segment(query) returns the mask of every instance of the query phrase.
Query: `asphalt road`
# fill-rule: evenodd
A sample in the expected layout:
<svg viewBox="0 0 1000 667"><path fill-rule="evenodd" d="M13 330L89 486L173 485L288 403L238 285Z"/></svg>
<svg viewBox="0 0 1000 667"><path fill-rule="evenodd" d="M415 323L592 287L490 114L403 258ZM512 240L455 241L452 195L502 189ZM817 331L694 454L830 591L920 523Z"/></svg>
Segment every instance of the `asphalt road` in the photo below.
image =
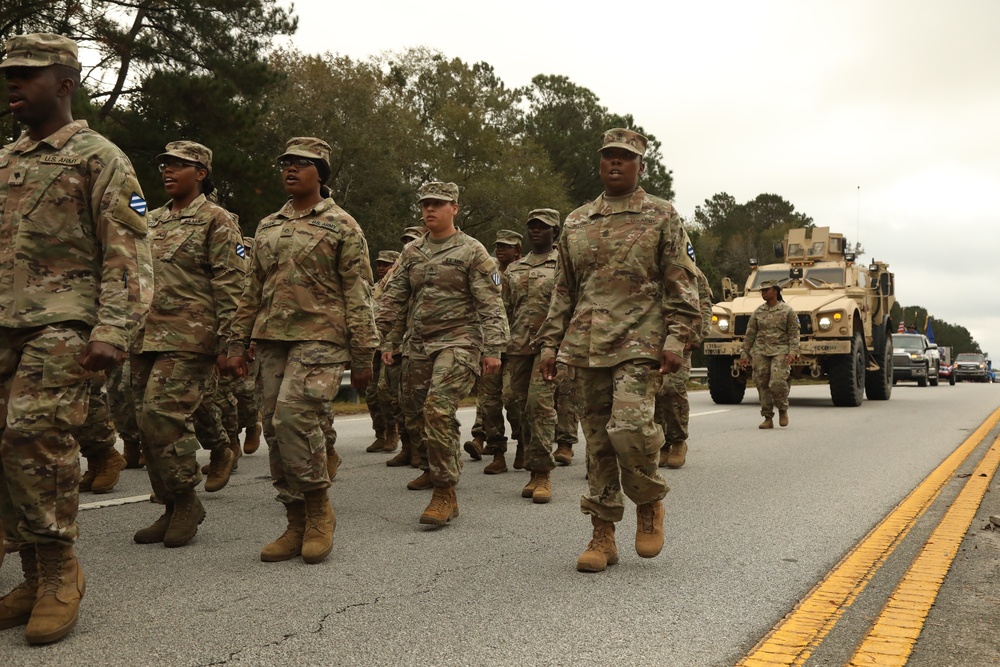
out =
<svg viewBox="0 0 1000 667"><path fill-rule="evenodd" d="M577 506L585 485L581 442L574 465L555 471L552 504L535 506L518 493L529 476L522 470L486 477L480 463L466 461L458 493L461 515L442 530L429 530L416 523L431 493L406 491L405 483L417 474L410 468L386 468L386 454L364 453L372 438L368 417L338 419L338 448L345 461L331 491L338 521L333 554L322 565L259 562L259 548L282 532L285 517L268 481L266 449L245 457L228 488L202 496L209 515L193 543L179 550L132 543L132 532L156 519L162 508L143 501L103 507L87 506L99 501L145 498L149 491L144 471L126 470L114 495L82 494L80 556L88 582L79 625L70 637L50 647L28 648L19 629L0 632L0 657L8 665L734 665L861 539L1000 405L1000 386L967 384L932 388L898 385L890 402L866 402L859 408L833 408L826 386L794 386L789 428L761 432L754 392L739 406L714 406L706 392L691 393L691 451L684 469L663 471L672 489L666 500L667 545L658 559L640 560L632 547L636 518L630 505L618 529L621 563L598 575L575 572L575 560L589 539L590 524ZM927 529L918 526L897 561L891 560L824 645L807 665L844 664L864 627L868 625ZM0 588L7 591L21 577L14 557L0 570ZM466 437L474 416L468 409L460 411Z"/></svg>

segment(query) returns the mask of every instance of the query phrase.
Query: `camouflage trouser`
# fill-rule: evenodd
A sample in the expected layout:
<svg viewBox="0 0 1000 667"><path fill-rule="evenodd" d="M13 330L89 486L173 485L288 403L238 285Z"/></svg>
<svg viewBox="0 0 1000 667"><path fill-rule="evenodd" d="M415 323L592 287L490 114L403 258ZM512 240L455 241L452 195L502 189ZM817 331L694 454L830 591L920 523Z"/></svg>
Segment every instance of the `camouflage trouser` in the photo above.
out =
<svg viewBox="0 0 1000 667"><path fill-rule="evenodd" d="M255 428L256 424L260 420L261 400L262 389L259 371L260 365L259 360L255 357L253 361L247 361L247 375L243 377L234 379L231 386L233 395L237 403L237 415L239 427L251 434Z"/></svg>
<svg viewBox="0 0 1000 667"><path fill-rule="evenodd" d="M379 383L382 372L381 352L376 351L373 358L373 368L372 379L365 392L366 403L372 422L373 429L378 439L384 437L389 428L390 420L388 416L386 406L382 400L383 395L379 387Z"/></svg>
<svg viewBox="0 0 1000 667"><path fill-rule="evenodd" d="M681 444L687 440L689 423L690 409L687 391L687 383L690 378L691 352L685 352L682 367L677 371L664 376L661 388L656 397L655 420L663 429L665 438L665 447Z"/></svg>
<svg viewBox="0 0 1000 667"><path fill-rule="evenodd" d="M326 404L320 418L320 427L324 437L324 443L325 449L328 455L334 451L338 435L335 426L335 416L332 402Z"/></svg>
<svg viewBox="0 0 1000 667"><path fill-rule="evenodd" d="M172 351L168 352L147 352L131 356L132 386L140 401L139 422L142 450L146 460L146 467L153 490L159 498L169 502L178 494L195 488L201 480L201 472L196 460L196 453L200 446L195 433L194 414L201 404L205 402L206 391L215 374L215 356L195 352Z"/></svg>
<svg viewBox="0 0 1000 667"><path fill-rule="evenodd" d="M422 469L429 470L434 484L440 486L457 483L460 475L460 427L456 414L460 401L469 395L480 372L479 352L467 348L455 347L445 349L427 357L408 356L403 358L403 383L407 390L404 394L404 407L410 432L418 435L414 444L419 448Z"/></svg>
<svg viewBox="0 0 1000 667"><path fill-rule="evenodd" d="M229 447L231 439L230 429L236 428L236 406L229 401L228 395L220 386L220 380L214 369L214 362L213 367L205 381L203 399L194 411L192 416L195 435L202 448L212 451L218 451Z"/></svg>
<svg viewBox="0 0 1000 667"><path fill-rule="evenodd" d="M396 422L398 431L403 442L419 443L419 434L416 435L409 430L402 393L402 356L395 356L393 365L383 365L383 378L385 385L385 399ZM383 388L380 380L380 393Z"/></svg>
<svg viewBox="0 0 1000 667"><path fill-rule="evenodd" d="M658 472L659 451L664 442L662 428L654 422L655 397L661 382L658 364L645 360L633 360L608 368L568 368L569 373L574 374L584 396L583 426L586 441L589 493L581 499L581 511L607 521L620 521L625 507L622 492L638 505L661 500L670 489Z"/></svg>
<svg viewBox="0 0 1000 667"><path fill-rule="evenodd" d="M80 448L80 452L83 457L89 459L109 449L113 448L117 439L117 435L112 419L106 387L107 377L103 371L95 374L90 386L90 396L87 416L84 425L74 433Z"/></svg>
<svg viewBox="0 0 1000 667"><path fill-rule="evenodd" d="M521 441L524 445L525 468L530 471L550 471L556 466L552 454L552 444L554 439L557 419L555 400L556 382L547 382L542 378L540 368L540 355L509 355L505 364L505 379L504 388L510 398L510 406L517 404L513 411L518 415L520 422Z"/></svg>
<svg viewBox="0 0 1000 667"><path fill-rule="evenodd" d="M497 374L479 377L474 388L477 394L477 409L476 420L472 430L473 437L487 444L491 452L498 453L504 453L507 449L507 439L505 434L503 388L503 371ZM511 420L512 437L517 439L517 434L512 432L517 428L517 421Z"/></svg>
<svg viewBox="0 0 1000 667"><path fill-rule="evenodd" d="M127 357L123 364L108 370L106 387L109 406L113 424L124 442L138 445L140 440L137 413L139 407L132 388L130 361Z"/></svg>
<svg viewBox="0 0 1000 667"><path fill-rule="evenodd" d="M771 356L754 354L752 359L753 367L753 375L759 396L762 416L769 418L774 417L774 409L787 410L788 404L790 367L784 354Z"/></svg>
<svg viewBox="0 0 1000 667"><path fill-rule="evenodd" d="M555 402L557 417L555 432L555 441L558 446L564 446L572 449L578 442L579 425L583 406L583 399L579 386L572 373L567 372L568 367L561 363L557 365L558 375L555 381Z"/></svg>
<svg viewBox="0 0 1000 667"><path fill-rule="evenodd" d="M95 376L81 367L76 360L86 347L90 332L89 327L66 322L28 329L0 328L0 481L0 519L6 530L8 543L17 548L25 544L57 542L72 544L78 537L77 517L80 473L78 444L72 433L82 426L88 413L91 383Z"/></svg>
<svg viewBox="0 0 1000 667"><path fill-rule="evenodd" d="M278 491L277 500L286 504L303 500L304 493L329 488L330 482L327 467L327 441L333 428L332 403L339 391L345 364L336 360L343 351L333 344L317 341L292 342L282 341L258 341L257 349L263 386L263 430L269 446L269 464L274 487Z"/></svg>

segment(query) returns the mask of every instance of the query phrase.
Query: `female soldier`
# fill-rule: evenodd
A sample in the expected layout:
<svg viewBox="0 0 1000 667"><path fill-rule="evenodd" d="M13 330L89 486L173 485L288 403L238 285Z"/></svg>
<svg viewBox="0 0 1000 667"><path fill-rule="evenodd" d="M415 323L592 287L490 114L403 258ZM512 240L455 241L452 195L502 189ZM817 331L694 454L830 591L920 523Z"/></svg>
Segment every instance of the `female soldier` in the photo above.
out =
<svg viewBox="0 0 1000 667"><path fill-rule="evenodd" d="M358 223L332 200L324 183L330 176L330 146L319 138L303 137L290 139L278 161L285 190L290 198L282 209L260 221L249 271L230 337L228 370L241 378L246 372L245 349L254 340L263 384L263 424L277 499L285 505L288 523L285 533L261 550L261 561L274 562L301 556L306 563L320 563L331 552L335 518L326 490L330 485L324 427L329 406L338 393L345 364L350 363L352 384L362 392L371 378L373 352L378 346L371 299L373 281L366 240Z"/></svg>
<svg viewBox="0 0 1000 667"><path fill-rule="evenodd" d="M134 345L131 366L133 388L139 407L141 442L153 491L165 503L166 511L154 524L135 533L134 540L139 543L163 542L168 548L188 544L206 513L194 490L202 478L195 457L200 445L195 435L193 417L217 368L225 369L224 342L218 332L228 329L238 303L244 277L244 253L240 232L233 216L206 198L215 188L210 179L212 153L206 146L188 141L170 142L158 160L169 203L151 212L148 221L153 258L154 294L147 320ZM233 453L223 448L218 455L213 451L213 463L231 469Z"/></svg>

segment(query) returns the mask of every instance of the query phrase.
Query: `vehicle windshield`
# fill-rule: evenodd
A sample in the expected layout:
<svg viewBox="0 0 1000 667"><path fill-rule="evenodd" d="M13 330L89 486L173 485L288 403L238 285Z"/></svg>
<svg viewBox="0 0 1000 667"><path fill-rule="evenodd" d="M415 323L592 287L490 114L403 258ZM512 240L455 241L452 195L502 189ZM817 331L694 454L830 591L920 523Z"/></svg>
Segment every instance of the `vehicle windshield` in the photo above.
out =
<svg viewBox="0 0 1000 667"><path fill-rule="evenodd" d="M956 361L979 362L984 362L984 356L979 354L973 353L961 353L956 357Z"/></svg>
<svg viewBox="0 0 1000 667"><path fill-rule="evenodd" d="M893 336L893 346L895 350L916 351L923 352L924 350L923 340L919 337L902 334L897 334Z"/></svg>
<svg viewBox="0 0 1000 667"><path fill-rule="evenodd" d="M811 282L818 285L833 285L840 286L845 284L845 269L840 267L823 267L821 268L811 268L806 271L805 278Z"/></svg>
<svg viewBox="0 0 1000 667"><path fill-rule="evenodd" d="M753 274L751 284L748 286L747 291L754 291L759 289L759 285L764 281L773 280L782 285L789 280L789 272L787 268L782 269L761 270Z"/></svg>

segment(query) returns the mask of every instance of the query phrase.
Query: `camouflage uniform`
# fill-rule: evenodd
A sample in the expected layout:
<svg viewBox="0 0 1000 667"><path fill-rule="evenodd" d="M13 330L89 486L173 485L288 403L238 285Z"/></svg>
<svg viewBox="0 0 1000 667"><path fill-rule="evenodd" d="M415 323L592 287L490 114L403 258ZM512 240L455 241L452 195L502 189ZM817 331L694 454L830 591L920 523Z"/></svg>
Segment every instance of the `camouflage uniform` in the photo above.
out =
<svg viewBox="0 0 1000 667"><path fill-rule="evenodd" d="M637 189L628 196L610 198L603 195L576 210L567 217L558 245L559 257L555 287L547 318L538 334L543 359L556 357L568 366L568 374L578 382L584 397L583 425L587 444L589 492L581 501L582 511L604 521L618 522L624 513L622 491L639 506L660 501L669 490L657 469L659 450L664 441L661 428L653 421L655 397L660 385L659 363L663 349L682 357L685 345L695 338L701 326L692 249L673 205Z"/></svg>
<svg viewBox="0 0 1000 667"><path fill-rule="evenodd" d="M788 409L790 367L786 358L788 354L798 354L800 338L799 323L794 309L780 299L773 307L765 303L758 307L750 316L740 358L752 358L754 380L759 394L762 415L767 419L773 418L775 408L782 412Z"/></svg>
<svg viewBox="0 0 1000 667"><path fill-rule="evenodd" d="M263 388L263 425L268 444L271 473L278 500L287 505L304 501L304 494L329 488L326 434L332 427L331 404L339 391L345 364L357 371L371 368L373 353L378 341L374 326L371 293L373 279L366 240L358 223L329 197L305 212L296 212L291 202L259 223L245 288L233 325L229 357L242 357L251 339L256 341ZM318 139L302 138L289 141L289 152L300 142L304 148L322 143L328 156L329 147Z"/></svg>
<svg viewBox="0 0 1000 667"><path fill-rule="evenodd" d="M141 405L139 420L142 446L150 481L156 495L170 506L174 498L195 488L202 478L195 456L200 444L196 435L194 414L207 408L216 378L216 358L225 348L220 333L227 330L234 315L244 280L244 250L239 229L232 215L200 194L184 210L172 211L169 203L151 212L149 224L154 263L155 288L153 301L145 326L135 345L131 361L133 390ZM182 155L211 169L211 151L192 142L172 142L163 155Z"/></svg>
<svg viewBox="0 0 1000 667"><path fill-rule="evenodd" d="M150 259L146 235L145 204L131 164L117 147L79 121L70 122L42 141L34 141L26 134L0 151L0 430L0 518L12 544L60 542L71 545L79 535L76 523L80 470L78 445L72 434L85 423L95 373L82 369L76 360L90 342L105 342L123 351L148 308L152 285L147 282Z"/></svg>
<svg viewBox="0 0 1000 667"><path fill-rule="evenodd" d="M246 430L248 435L253 432L261 418L261 407L262 385L259 373L259 362L256 357L252 360L247 360L247 374L242 377L233 379L231 386L232 394L236 400L237 410L237 419L239 427ZM254 249L254 239L250 237L243 237L243 244L247 254L248 265Z"/></svg>
<svg viewBox="0 0 1000 667"><path fill-rule="evenodd" d="M664 376L661 388L656 397L656 421L664 430L666 448L683 443L687 441L690 410L687 387L690 377L692 350L685 350L682 369ZM692 347L699 346L710 329L712 307L712 293L706 277L700 269L696 269L702 325L697 341L692 341Z"/></svg>
<svg viewBox="0 0 1000 667"><path fill-rule="evenodd" d="M449 238L435 241L426 236L406 246L382 296L376 317L379 330L392 349L401 351L403 358L404 411L411 434L418 434L422 469L429 470L434 486L453 486L460 477L459 424L455 416L459 402L469 394L481 370L481 356L498 358L509 337L500 294L500 280L495 261L478 241L459 231ZM421 187L421 197L440 198L457 202L457 185L431 183ZM429 186L449 188L440 192Z"/></svg>
<svg viewBox="0 0 1000 667"><path fill-rule="evenodd" d="M107 396L112 419L115 427L125 446L126 454L140 451L140 433L138 425L137 404L132 388L130 363L127 357L123 364L107 371Z"/></svg>
<svg viewBox="0 0 1000 667"><path fill-rule="evenodd" d="M377 438L383 442L384 446L380 451L392 451L396 445L395 438L405 431L399 397L392 391L388 378L388 372L391 366L383 365L381 359L382 349L376 351L373 360L373 378L366 391L366 400ZM380 251L376 262L394 266L400 254L395 251ZM391 266L389 271L376 285L373 291L373 301L377 302L391 273ZM394 442L387 442L391 437Z"/></svg>

